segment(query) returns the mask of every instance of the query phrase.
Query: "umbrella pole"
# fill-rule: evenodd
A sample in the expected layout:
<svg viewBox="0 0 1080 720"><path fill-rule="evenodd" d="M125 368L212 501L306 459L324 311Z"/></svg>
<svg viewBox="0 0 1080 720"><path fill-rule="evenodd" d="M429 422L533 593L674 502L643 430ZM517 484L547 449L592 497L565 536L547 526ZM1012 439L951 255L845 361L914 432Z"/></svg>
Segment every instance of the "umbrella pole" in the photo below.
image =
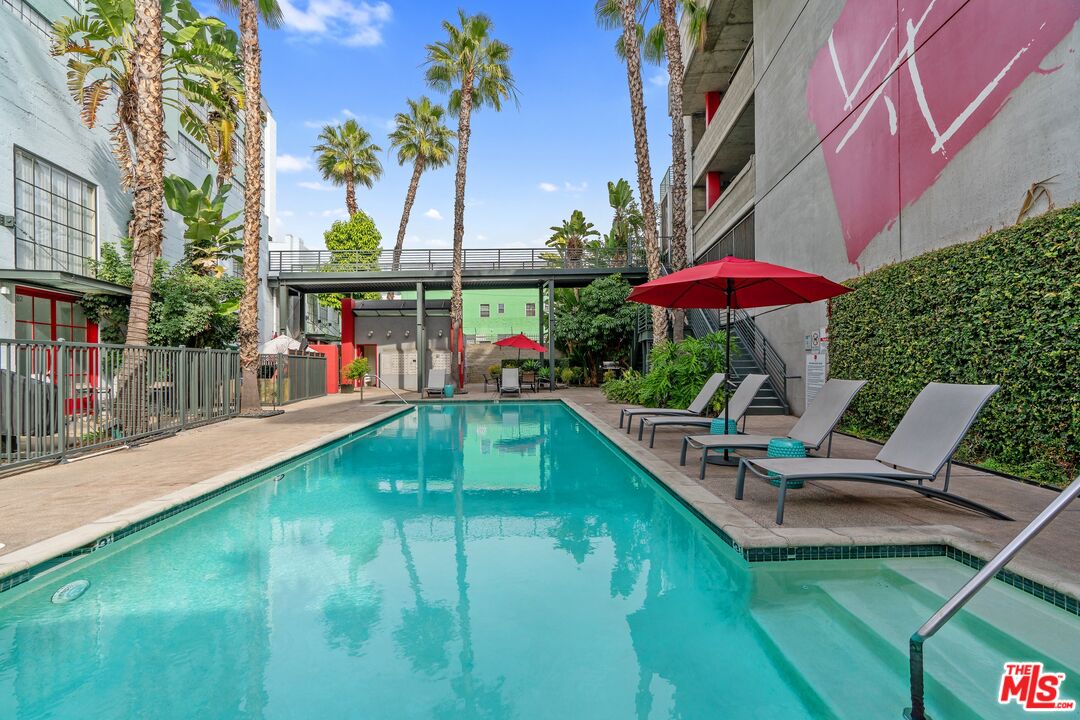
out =
<svg viewBox="0 0 1080 720"><path fill-rule="evenodd" d="M724 434L728 434L730 417L729 396L727 392L727 386L731 378L731 310L733 282L729 279L727 283L726 293L727 321L725 332L726 351L725 356L725 411ZM729 458L728 450L724 449L724 460L728 462Z"/></svg>

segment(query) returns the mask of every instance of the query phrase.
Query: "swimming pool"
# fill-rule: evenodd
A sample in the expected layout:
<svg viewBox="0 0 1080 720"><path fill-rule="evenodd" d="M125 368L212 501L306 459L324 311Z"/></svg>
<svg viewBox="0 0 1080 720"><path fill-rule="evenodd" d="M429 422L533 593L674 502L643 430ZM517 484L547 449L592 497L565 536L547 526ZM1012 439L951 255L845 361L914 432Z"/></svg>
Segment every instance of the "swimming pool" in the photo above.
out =
<svg viewBox="0 0 1080 720"><path fill-rule="evenodd" d="M274 472L284 477L253 482L0 595L0 718L133 717L182 718L899 718L907 696L907 636L973 571L945 558L748 564L650 477L560 402L427 404ZM994 583L927 646L928 709L941 718L1022 717L1024 712L995 702L1002 662L1037 659L1068 676L1063 696L1080 699L1080 619L1001 583ZM70 603L51 603L55 590L79 578L91 582L85 594Z"/></svg>

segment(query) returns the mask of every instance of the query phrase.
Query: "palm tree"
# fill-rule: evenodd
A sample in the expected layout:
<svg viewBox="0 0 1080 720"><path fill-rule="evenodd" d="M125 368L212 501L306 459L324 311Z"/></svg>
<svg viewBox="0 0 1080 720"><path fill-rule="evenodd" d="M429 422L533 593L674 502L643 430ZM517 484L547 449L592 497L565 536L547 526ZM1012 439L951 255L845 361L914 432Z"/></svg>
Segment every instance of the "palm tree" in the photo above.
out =
<svg viewBox="0 0 1080 720"><path fill-rule="evenodd" d="M453 134L443 121L446 109L422 96L418 101L408 100L409 113L398 113L395 117L396 128L389 135L391 147L397 148L397 160L400 165L413 161L413 171L405 201L394 250L392 270L398 269L408 221L422 173L428 169L437 169L448 164L454 151L452 140Z"/></svg>
<svg viewBox="0 0 1080 720"><path fill-rule="evenodd" d="M638 0L597 0L595 10L597 21L604 28L622 28L621 45L625 55L638 178L638 185L644 223L644 237L649 280L659 277L661 267L649 153L641 71L641 57L639 35L641 31L638 19ZM652 312L653 338L656 343L666 341L668 334L667 314L663 308L654 306Z"/></svg>
<svg viewBox="0 0 1080 720"><path fill-rule="evenodd" d="M468 149L471 132L471 114L474 106L478 109L486 105L500 111L503 101L516 98L516 90L509 66L511 48L504 43L492 38L493 22L484 14L467 15L462 9L458 13L459 25L445 19L442 24L448 39L427 45L427 82L433 88L449 92L449 110L458 112L458 151L455 185L452 294L451 299L451 329L452 347L457 347L462 323L462 246L464 231L464 205ZM455 351L452 356L451 371L454 378L458 377L459 356Z"/></svg>
<svg viewBox="0 0 1080 720"><path fill-rule="evenodd" d="M687 179L685 145L685 128L683 122L683 77L684 71L678 22L676 18L677 0L658 0L660 21L647 36L644 50L647 58L659 64L666 56L669 75L669 109L672 125L671 207L672 212L671 262L673 271L682 270L686 265L686 213ZM700 46L704 46L707 13L704 8L693 0L685 0L684 5L690 19L690 34ZM673 340L679 342L684 338L684 310L674 310Z"/></svg>
<svg viewBox="0 0 1080 720"><path fill-rule="evenodd" d="M561 225L550 227L553 232L546 245L560 249L563 253L566 267L572 268L577 267L584 253L585 246L590 238L596 238L602 236L592 223L587 221L582 211L574 209L569 219L563 221Z"/></svg>
<svg viewBox="0 0 1080 720"><path fill-rule="evenodd" d="M273 27L281 22L281 10L276 0L217 0L223 9L238 12L244 75L244 136L245 158L244 247L243 273L244 289L240 305L238 339L241 368L241 410L245 413L257 413L262 406L258 390L258 306L261 223L263 208L263 159L261 71L261 51L258 34L260 16L267 25Z"/></svg>
<svg viewBox="0 0 1080 720"><path fill-rule="evenodd" d="M370 189L382 173L382 166L377 156L382 148L371 142L371 135L352 118L339 125L325 125L319 136L320 143L313 148L318 155L317 163L324 179L337 185L344 185L346 189L346 205L350 218L358 212L355 191L357 183Z"/></svg>
<svg viewBox="0 0 1080 720"><path fill-rule="evenodd" d="M617 253L622 253L624 261L633 241L640 240L642 233L644 222L640 209L634 197L632 188L627 180L621 178L616 182L608 181L608 194L609 204L613 212L613 217L611 230L607 237L607 248ZM622 263L613 263L617 265Z"/></svg>

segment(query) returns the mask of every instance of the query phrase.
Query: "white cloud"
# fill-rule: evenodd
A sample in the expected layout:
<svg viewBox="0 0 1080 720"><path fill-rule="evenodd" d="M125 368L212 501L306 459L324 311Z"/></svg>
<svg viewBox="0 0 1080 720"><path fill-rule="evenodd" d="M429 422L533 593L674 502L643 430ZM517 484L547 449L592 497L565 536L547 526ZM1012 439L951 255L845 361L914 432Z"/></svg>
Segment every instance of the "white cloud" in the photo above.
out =
<svg viewBox="0 0 1080 720"><path fill-rule="evenodd" d="M435 220L441 220L444 218L439 211L435 208L431 208L424 213L425 217Z"/></svg>
<svg viewBox="0 0 1080 720"><path fill-rule="evenodd" d="M652 86L659 87L667 87L669 83L669 78L667 74L661 73L649 77L649 82Z"/></svg>
<svg viewBox="0 0 1080 720"><path fill-rule="evenodd" d="M286 173L303 171L310 167L310 158L285 154L279 154L276 158L276 167L278 172Z"/></svg>
<svg viewBox="0 0 1080 720"><path fill-rule="evenodd" d="M348 214L346 208L335 208L322 211L319 215L324 218L331 218L348 219Z"/></svg>
<svg viewBox="0 0 1080 720"><path fill-rule="evenodd" d="M291 210L282 210L277 214L281 217L290 218L295 216L295 212Z"/></svg>
<svg viewBox="0 0 1080 720"><path fill-rule="evenodd" d="M570 193L582 193L586 191L588 187L588 183L583 181L579 184L575 184L568 181L567 180L564 184L565 190Z"/></svg>
<svg viewBox="0 0 1080 720"><path fill-rule="evenodd" d="M304 181L297 183L298 187L310 190L326 192L334 191L332 187L319 182L307 181Z"/></svg>
<svg viewBox="0 0 1080 720"><path fill-rule="evenodd" d="M486 235L481 234L477 234L474 238L478 241L485 241L488 239Z"/></svg>
<svg viewBox="0 0 1080 720"><path fill-rule="evenodd" d="M409 247L424 249L448 249L453 247L452 239L446 238L421 238L415 235L412 235L407 238L407 243Z"/></svg>
<svg viewBox="0 0 1080 720"><path fill-rule="evenodd" d="M314 40L325 40L355 47L368 47L380 45L383 41L381 28L392 19L392 10L389 4L382 1L371 3L365 1L339 0L280 0L283 26L286 30L304 38Z"/></svg>
<svg viewBox="0 0 1080 720"><path fill-rule="evenodd" d="M550 193L556 192L558 190L558 186L552 183L548 182L541 182L538 186L540 190Z"/></svg>

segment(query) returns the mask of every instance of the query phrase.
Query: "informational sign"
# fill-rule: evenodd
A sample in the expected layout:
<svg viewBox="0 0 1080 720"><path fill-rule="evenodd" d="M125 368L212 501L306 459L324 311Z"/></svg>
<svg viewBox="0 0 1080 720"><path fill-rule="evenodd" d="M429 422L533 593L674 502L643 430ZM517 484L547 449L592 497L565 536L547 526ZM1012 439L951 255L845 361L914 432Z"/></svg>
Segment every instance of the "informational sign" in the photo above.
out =
<svg viewBox="0 0 1080 720"><path fill-rule="evenodd" d="M807 408L811 404L826 381L828 376L828 340L826 327L805 336L804 345L806 349L804 378L805 382L805 400Z"/></svg>

